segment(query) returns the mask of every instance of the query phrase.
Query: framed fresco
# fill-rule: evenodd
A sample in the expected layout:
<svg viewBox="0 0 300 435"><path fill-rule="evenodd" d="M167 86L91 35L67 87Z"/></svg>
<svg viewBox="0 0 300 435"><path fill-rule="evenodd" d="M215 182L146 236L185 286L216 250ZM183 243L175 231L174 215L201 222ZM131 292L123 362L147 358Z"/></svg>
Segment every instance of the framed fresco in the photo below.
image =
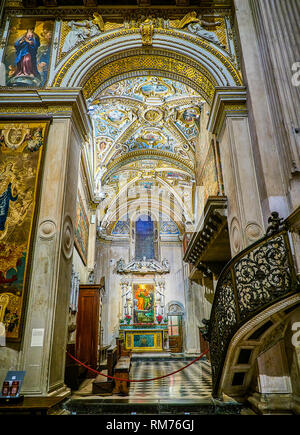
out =
<svg viewBox="0 0 300 435"><path fill-rule="evenodd" d="M80 192L78 190L77 204L76 213L75 236L75 245L81 257L81 258L85 265L87 264L88 241L89 237L89 223L87 215L84 206Z"/></svg>
<svg viewBox="0 0 300 435"><path fill-rule="evenodd" d="M5 78L6 82L6 86L13 87L41 87L45 86L48 76L48 71L49 67L53 33L54 25L54 21L44 21L34 18L23 18L14 18L11 20L8 39L4 59L6 74Z"/></svg>
<svg viewBox="0 0 300 435"><path fill-rule="evenodd" d="M133 299L134 303L133 318L133 322L143 324L150 323L154 323L154 313L155 303L154 299L155 291L153 284L133 284Z"/></svg>
<svg viewBox="0 0 300 435"><path fill-rule="evenodd" d="M21 337L24 313L24 309L30 273L33 240L39 193L42 162L49 124L47 121L39 122L28 121L24 122L16 121L12 122L0 122L0 322L4 323L6 332L6 340L11 341L20 341Z"/></svg>

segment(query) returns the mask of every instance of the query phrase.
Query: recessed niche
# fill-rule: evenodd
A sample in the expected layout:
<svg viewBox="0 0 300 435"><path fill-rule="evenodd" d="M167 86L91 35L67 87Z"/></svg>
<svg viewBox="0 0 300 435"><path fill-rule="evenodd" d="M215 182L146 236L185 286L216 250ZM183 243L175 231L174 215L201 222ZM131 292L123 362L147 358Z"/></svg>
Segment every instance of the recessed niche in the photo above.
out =
<svg viewBox="0 0 300 435"><path fill-rule="evenodd" d="M273 323L270 321L268 321L259 328L255 330L255 331L252 335L248 337L248 340L258 340L263 334L265 332L272 326L273 326Z"/></svg>
<svg viewBox="0 0 300 435"><path fill-rule="evenodd" d="M242 386L244 382L245 374L247 373L243 372L236 372L233 377L232 384L232 386Z"/></svg>
<svg viewBox="0 0 300 435"><path fill-rule="evenodd" d="M241 349L239 355L237 362L239 364L247 364L249 363L252 351L252 349Z"/></svg>

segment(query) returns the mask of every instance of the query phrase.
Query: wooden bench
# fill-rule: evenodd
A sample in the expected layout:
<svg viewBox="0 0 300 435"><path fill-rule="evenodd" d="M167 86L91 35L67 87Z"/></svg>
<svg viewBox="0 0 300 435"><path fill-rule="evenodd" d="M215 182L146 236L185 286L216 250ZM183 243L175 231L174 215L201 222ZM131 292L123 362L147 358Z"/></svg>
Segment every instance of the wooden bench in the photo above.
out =
<svg viewBox="0 0 300 435"><path fill-rule="evenodd" d="M103 373L109 376L115 376L121 379L128 379L131 365L131 357L130 352L124 350L123 343L121 339L116 339L116 345L110 347L107 351L107 372L103 371ZM128 395L129 387L130 382L114 380L98 375L93 382L92 389L93 394L104 395L119 394L124 395Z"/></svg>
<svg viewBox="0 0 300 435"><path fill-rule="evenodd" d="M67 353L66 357L65 374L65 384L70 388L73 390L77 390L78 389L80 384L85 377L87 373L87 369L82 366L76 362L70 357L69 357ZM75 344L68 344L67 346L67 350L71 355L75 355Z"/></svg>
<svg viewBox="0 0 300 435"><path fill-rule="evenodd" d="M111 395L113 390L114 385L113 380L100 375L98 375L95 379L92 384L92 393L94 394L107 395ZM114 376L114 367L117 362L117 346L111 346L106 350L107 362L107 370L102 370L103 373L109 376Z"/></svg>
<svg viewBox="0 0 300 435"><path fill-rule="evenodd" d="M125 380L123 381L119 380L115 380L115 385L113 390L113 394L128 395L129 392L130 382L128 382L124 379L129 379L129 375L131 366L131 352L124 349L124 343L123 339L117 338L116 343L118 350L118 354L119 358L117 363L114 368L114 376Z"/></svg>

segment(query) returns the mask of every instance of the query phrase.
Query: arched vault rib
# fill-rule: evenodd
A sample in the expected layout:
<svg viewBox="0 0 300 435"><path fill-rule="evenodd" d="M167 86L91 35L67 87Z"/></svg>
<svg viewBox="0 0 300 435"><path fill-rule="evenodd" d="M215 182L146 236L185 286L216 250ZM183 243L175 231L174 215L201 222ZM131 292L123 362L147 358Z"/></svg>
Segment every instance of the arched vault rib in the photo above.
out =
<svg viewBox="0 0 300 435"><path fill-rule="evenodd" d="M157 181L169 191L174 197L177 202L178 206L179 209L182 210L182 215L187 216L191 220L192 218L184 203L174 188L164 180L157 176L155 181ZM115 210L118 208L116 204L120 198L124 195L129 188L137 182L141 181L141 177L140 176L136 176L122 187L112 200L110 200L110 203L108 208L107 215L109 215L109 211L110 209ZM155 196L154 198L152 198L151 203L152 205L152 200L155 200Z"/></svg>
<svg viewBox="0 0 300 435"><path fill-rule="evenodd" d="M138 212L149 211L149 205L147 199L143 198L144 199L135 200L129 204L123 204L111 213L107 213L101 223L101 225L105 226L107 230L107 234L111 232L116 222L119 220L129 212L133 210L133 215ZM183 216L180 209L178 207L174 207L172 210L165 204L160 202L154 199L151 203L151 211L157 214L161 211L163 213L167 216L170 216L172 211L173 215L173 219L179 228L180 232L183 233L184 229ZM135 202L137 203L135 206Z"/></svg>
<svg viewBox="0 0 300 435"><path fill-rule="evenodd" d="M147 150L147 154L144 150L136 150L123 155L117 158L107 166L107 170L103 176L102 180L102 184L106 183L109 176L111 176L114 171L127 164L135 161L144 159L151 160L163 160L175 165L183 170L189 174L193 179L195 175L194 172L194 167L189 162L173 153L164 151L159 151L151 149L152 150Z"/></svg>
<svg viewBox="0 0 300 435"><path fill-rule="evenodd" d="M94 38L79 48L75 49L58 64L50 84L54 86L71 87L85 86L91 76L93 76L92 83L96 77L95 74L104 73L108 69L109 73L103 81L98 79L94 91L102 83L116 76L138 70L153 70L159 73L165 72L173 75L173 79L191 80L188 84L198 90L202 89L206 97L209 96L199 81L200 75L209 81L213 89L217 86L241 86L242 82L240 73L233 64L231 59L224 51L213 44L199 38L195 38L183 32L158 31L152 48L141 48L141 41L135 31L123 30L111 34ZM157 63L149 64L145 63L145 55L157 58L163 58L172 64L172 68L157 67ZM138 67L131 68L128 59L134 56L144 59ZM116 61L114 72L106 66ZM86 87L86 95L93 93L92 86ZM124 57L128 61L122 64ZM177 63L179 68L175 67Z"/></svg>
<svg viewBox="0 0 300 435"><path fill-rule="evenodd" d="M203 67L189 64L188 58L180 57L180 60L173 57L171 53L165 52L162 56L151 52L138 55L128 54L122 58L114 60L102 66L100 65L88 72L83 80L83 92L86 99L92 98L100 86L110 78L118 76L120 72L123 73L128 73L144 69L154 71L154 75L160 71L165 71L177 75L178 81L184 81L188 78L193 88L199 92L205 100L211 103L214 94L216 83L207 71L203 71Z"/></svg>

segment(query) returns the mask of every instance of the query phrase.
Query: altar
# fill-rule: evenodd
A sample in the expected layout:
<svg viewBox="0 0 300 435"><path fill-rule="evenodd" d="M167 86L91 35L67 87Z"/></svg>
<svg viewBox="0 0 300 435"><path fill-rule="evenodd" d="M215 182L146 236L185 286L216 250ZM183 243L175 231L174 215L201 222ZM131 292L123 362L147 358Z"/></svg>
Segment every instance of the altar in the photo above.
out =
<svg viewBox="0 0 300 435"><path fill-rule="evenodd" d="M160 352L165 351L168 347L168 324L137 325L131 324L133 325L120 325L120 335L124 340L126 350L130 350L134 352Z"/></svg>
<svg viewBox="0 0 300 435"><path fill-rule="evenodd" d="M126 275L120 282L121 286L122 303L120 317L119 337L122 337L126 350L130 350L134 352L162 352L168 349L168 317L165 312L165 281L162 275L169 272L169 267L167 261L163 261L161 264L155 260L144 260L133 261L126 266L120 259L117 266L117 272ZM139 277L143 276L142 283Z"/></svg>

